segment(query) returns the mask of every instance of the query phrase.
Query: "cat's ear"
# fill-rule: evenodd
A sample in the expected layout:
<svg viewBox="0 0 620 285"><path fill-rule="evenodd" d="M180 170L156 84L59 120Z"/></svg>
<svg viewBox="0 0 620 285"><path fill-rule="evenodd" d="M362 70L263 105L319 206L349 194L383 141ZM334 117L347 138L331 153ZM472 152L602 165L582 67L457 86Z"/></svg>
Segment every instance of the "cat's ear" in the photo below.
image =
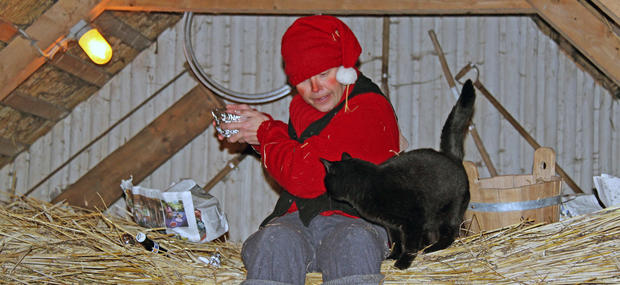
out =
<svg viewBox="0 0 620 285"><path fill-rule="evenodd" d="M329 172L331 165L332 167L333 162L322 158L320 158L320 160L323 164L326 170L326 172Z"/></svg>
<svg viewBox="0 0 620 285"><path fill-rule="evenodd" d="M343 152L342 155L341 160L345 160L352 159L351 155L346 152Z"/></svg>

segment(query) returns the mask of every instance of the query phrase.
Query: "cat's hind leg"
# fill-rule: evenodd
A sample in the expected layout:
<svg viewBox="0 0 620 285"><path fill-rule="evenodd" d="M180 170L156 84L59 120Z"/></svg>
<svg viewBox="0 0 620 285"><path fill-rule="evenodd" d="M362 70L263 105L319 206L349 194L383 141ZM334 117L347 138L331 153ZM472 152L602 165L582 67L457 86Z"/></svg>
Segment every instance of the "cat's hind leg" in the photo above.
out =
<svg viewBox="0 0 620 285"><path fill-rule="evenodd" d="M412 262L415 258L417 255L417 251L407 251L402 253L398 260L395 262L394 266L399 269L402 270L409 268Z"/></svg>
<svg viewBox="0 0 620 285"><path fill-rule="evenodd" d="M435 243L425 249L424 252L427 253L439 250L446 248L452 244L456 237L458 226L456 227L447 223L440 226L439 231L439 237Z"/></svg>
<svg viewBox="0 0 620 285"><path fill-rule="evenodd" d="M401 254L403 250L402 246L402 231L399 230L391 227L386 227L390 240L392 247L392 249L390 255L385 259L397 259Z"/></svg>
<svg viewBox="0 0 620 285"><path fill-rule="evenodd" d="M399 269L403 270L408 268L417 255L418 251L421 247L422 237L422 233L420 227L403 226L402 230L403 238L403 251L398 259L395 263L394 266Z"/></svg>
<svg viewBox="0 0 620 285"><path fill-rule="evenodd" d="M468 196L463 199L455 199L442 208L437 214L437 219L443 222L436 228L437 238L430 247L426 248L423 252L427 253L443 249L449 247L454 241L458 235L461 222L462 222L464 213L468 204L469 199Z"/></svg>

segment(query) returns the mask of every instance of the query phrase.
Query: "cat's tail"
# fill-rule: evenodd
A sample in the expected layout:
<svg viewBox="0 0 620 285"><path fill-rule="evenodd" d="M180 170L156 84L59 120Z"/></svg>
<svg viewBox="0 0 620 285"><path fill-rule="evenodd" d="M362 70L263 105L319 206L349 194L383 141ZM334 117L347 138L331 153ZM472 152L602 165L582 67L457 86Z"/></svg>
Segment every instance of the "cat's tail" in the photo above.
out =
<svg viewBox="0 0 620 285"><path fill-rule="evenodd" d="M463 142L474 111L475 91L471 80L467 80L464 85L458 100L452 109L442 129L440 147L441 152L449 155L459 160L462 160L464 156L464 149Z"/></svg>

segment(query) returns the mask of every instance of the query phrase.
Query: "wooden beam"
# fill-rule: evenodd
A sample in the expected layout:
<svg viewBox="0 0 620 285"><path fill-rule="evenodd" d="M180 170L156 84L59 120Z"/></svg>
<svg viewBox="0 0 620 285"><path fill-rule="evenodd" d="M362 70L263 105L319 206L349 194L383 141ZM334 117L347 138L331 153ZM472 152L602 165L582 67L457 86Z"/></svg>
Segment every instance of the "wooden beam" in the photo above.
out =
<svg viewBox="0 0 620 285"><path fill-rule="evenodd" d="M1 156L5 156L12 157L19 153L26 148L26 145L16 141L2 137L0 137L0 154Z"/></svg>
<svg viewBox="0 0 620 285"><path fill-rule="evenodd" d="M537 26L541 33L545 34L547 36L557 44L560 50L561 50L576 63L578 67L582 68L586 72L590 74L594 80L604 88L609 91L613 97L620 99L620 86L616 84L607 76L579 51L565 38L559 34L557 30L553 29L548 23L538 16L530 17Z"/></svg>
<svg viewBox="0 0 620 285"><path fill-rule="evenodd" d="M132 174L135 185L139 183L184 146L207 128L212 122L211 109L218 107L223 107L223 102L210 91L199 85L189 92L126 143L100 162L92 169L54 199L52 204L65 200L71 205L92 209L102 209L122 196L122 191L119 186L121 179L126 179Z"/></svg>
<svg viewBox="0 0 620 285"><path fill-rule="evenodd" d="M111 12L100 14L100 16L93 22L100 30L105 36L110 35L120 39L122 41L138 51L141 51L147 48L151 43L151 41L133 28L133 27L114 17Z"/></svg>
<svg viewBox="0 0 620 285"><path fill-rule="evenodd" d="M10 163L14 158L14 157L7 156L3 155L0 155L0 168L2 168L6 165ZM12 189L8 189L6 190L10 190Z"/></svg>
<svg viewBox="0 0 620 285"><path fill-rule="evenodd" d="M18 91L16 91L11 93L3 102L4 104L22 112L30 114L52 121L57 121L66 116L69 112L69 111L61 107L48 102L41 99L24 94Z"/></svg>
<svg viewBox="0 0 620 285"><path fill-rule="evenodd" d="M102 13L104 9L135 11L161 11L174 12L191 11L203 13L262 14L307 14L326 13L346 15L360 14L379 15L393 14L397 15L460 14L532 14L536 11L524 0L386 0L382 1L370 0L348 1L316 0L312 1L302 0L225 0L206 1L196 0L176 1L162 0L59 0L26 29L26 33L37 42L37 46L42 50L49 51L68 34L69 30L81 19L93 20ZM31 41L21 38L12 40L0 53L0 91L0 102L45 62L45 58L31 45Z"/></svg>
<svg viewBox="0 0 620 285"><path fill-rule="evenodd" d="M233 169L237 167L242 160L249 154L246 150L244 152L237 155L228 161L222 169L202 188L207 192L208 192L216 185L228 175ZM249 150L252 151L254 150Z"/></svg>
<svg viewBox="0 0 620 285"><path fill-rule="evenodd" d="M615 22L616 25L620 25L620 1L616 0L593 0L592 2L602 11Z"/></svg>
<svg viewBox="0 0 620 285"><path fill-rule="evenodd" d="M90 61L86 62L81 59L69 54L65 53L60 53L53 58L51 62L52 64L60 69L96 86L101 87L109 80L110 76L99 67L94 64Z"/></svg>
<svg viewBox="0 0 620 285"><path fill-rule="evenodd" d="M620 58L620 40L614 33L609 26L602 22L585 7L577 1L573 0L558 0L554 1L542 0L528 0L529 3L538 11L539 15L563 36L617 85L620 85L620 64L617 63Z"/></svg>
<svg viewBox="0 0 620 285"><path fill-rule="evenodd" d="M363 14L368 15L379 15L392 14L396 15L465 14L534 14L535 12L525 0L380 0L351 0L345 1L323 0L255 0L251 1L243 0L216 0L212 1L196 0L177 1L159 0L110 0L105 9L112 10L141 11L180 12L190 11L198 13L225 14L313 14L321 13L345 15Z"/></svg>
<svg viewBox="0 0 620 285"><path fill-rule="evenodd" d="M85 19L89 21L93 19L101 13L107 0L59 0L26 29L26 33L33 39L37 41L36 44L41 50L50 51L54 46L58 42L67 35L70 29L80 20ZM4 100L9 94L44 63L46 59L33 47L30 41L20 37L12 40L0 53L0 101Z"/></svg>
<svg viewBox="0 0 620 285"><path fill-rule="evenodd" d="M17 30L11 23L6 21L1 18L0 19L0 41L7 43L14 37L17 32Z"/></svg>

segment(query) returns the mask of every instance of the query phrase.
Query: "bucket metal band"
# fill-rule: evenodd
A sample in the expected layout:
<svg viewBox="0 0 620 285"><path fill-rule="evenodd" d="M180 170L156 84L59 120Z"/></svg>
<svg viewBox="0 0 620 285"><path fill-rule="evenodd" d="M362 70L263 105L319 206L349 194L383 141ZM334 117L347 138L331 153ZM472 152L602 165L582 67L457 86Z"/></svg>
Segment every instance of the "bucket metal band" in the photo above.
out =
<svg viewBox="0 0 620 285"><path fill-rule="evenodd" d="M470 202L468 208L469 210L483 212L498 212L519 211L535 209L556 205L561 203L561 196L554 196L537 200L523 201L516 202L494 203L488 203Z"/></svg>

